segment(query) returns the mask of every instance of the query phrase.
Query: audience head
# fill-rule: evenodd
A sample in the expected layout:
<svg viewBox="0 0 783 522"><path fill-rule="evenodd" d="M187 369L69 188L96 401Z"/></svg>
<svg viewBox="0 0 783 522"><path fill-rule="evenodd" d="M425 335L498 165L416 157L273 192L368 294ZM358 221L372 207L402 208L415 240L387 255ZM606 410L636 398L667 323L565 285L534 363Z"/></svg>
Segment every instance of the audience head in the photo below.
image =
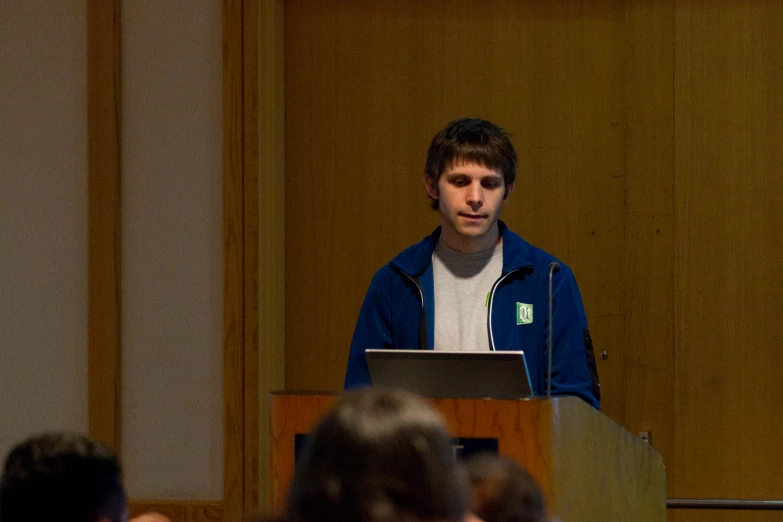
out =
<svg viewBox="0 0 783 522"><path fill-rule="evenodd" d="M466 467L470 483L471 510L481 519L486 522L543 522L547 520L546 508L543 493L533 478L519 465L507 458L489 454L480 454L468 460Z"/></svg>
<svg viewBox="0 0 783 522"><path fill-rule="evenodd" d="M65 434L45 434L27 440L16 446L7 456L0 481L0 522L120 522L127 519L127 501L122 483L120 466L113 450L105 445L82 436Z"/></svg>
<svg viewBox="0 0 783 522"><path fill-rule="evenodd" d="M298 464L289 495L288 519L297 522L415 522L428 521L461 522L467 510L467 494L463 477L455 462L450 437L440 415L432 408L412 394L399 390L367 389L348 393L321 421L309 438L307 448Z"/></svg>

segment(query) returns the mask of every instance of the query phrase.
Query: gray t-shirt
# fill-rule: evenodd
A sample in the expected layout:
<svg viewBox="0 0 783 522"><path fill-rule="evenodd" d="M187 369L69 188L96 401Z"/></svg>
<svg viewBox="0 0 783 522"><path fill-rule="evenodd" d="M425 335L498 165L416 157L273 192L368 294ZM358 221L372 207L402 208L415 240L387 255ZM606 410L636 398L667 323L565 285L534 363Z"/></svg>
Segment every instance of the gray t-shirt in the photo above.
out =
<svg viewBox="0 0 783 522"><path fill-rule="evenodd" d="M491 249L476 253L462 253L451 249L440 238L432 257L433 267L435 316L434 327L434 350L465 351L489 350L489 341L487 327L487 302L492 286L502 273L502 245L500 244Z"/></svg>

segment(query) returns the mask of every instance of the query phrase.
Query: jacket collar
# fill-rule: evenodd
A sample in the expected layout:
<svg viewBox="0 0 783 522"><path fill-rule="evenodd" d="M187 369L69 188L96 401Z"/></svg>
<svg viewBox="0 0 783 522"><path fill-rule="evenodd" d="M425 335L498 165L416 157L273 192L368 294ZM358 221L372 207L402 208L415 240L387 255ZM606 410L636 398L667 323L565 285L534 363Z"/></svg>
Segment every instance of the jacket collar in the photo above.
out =
<svg viewBox="0 0 783 522"><path fill-rule="evenodd" d="M424 273L429 266L441 232L440 225L428 236L418 243L407 248L392 260L391 264L413 277L417 277ZM520 268L533 266L530 244L509 229L504 222L499 220L498 224L500 233L502 237L503 263L503 274Z"/></svg>

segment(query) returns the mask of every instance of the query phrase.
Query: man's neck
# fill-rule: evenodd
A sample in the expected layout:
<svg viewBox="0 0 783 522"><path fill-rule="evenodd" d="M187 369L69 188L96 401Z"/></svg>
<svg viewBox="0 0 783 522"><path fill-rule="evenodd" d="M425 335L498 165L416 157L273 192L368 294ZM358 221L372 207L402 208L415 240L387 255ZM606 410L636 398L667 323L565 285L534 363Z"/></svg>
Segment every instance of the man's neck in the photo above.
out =
<svg viewBox="0 0 783 522"><path fill-rule="evenodd" d="M469 237L458 234L448 227L442 226L441 231L441 238L445 245L452 249L462 253L476 253L492 249L496 246L501 243L502 238L499 233L499 228L497 222L490 227L486 234L478 237Z"/></svg>

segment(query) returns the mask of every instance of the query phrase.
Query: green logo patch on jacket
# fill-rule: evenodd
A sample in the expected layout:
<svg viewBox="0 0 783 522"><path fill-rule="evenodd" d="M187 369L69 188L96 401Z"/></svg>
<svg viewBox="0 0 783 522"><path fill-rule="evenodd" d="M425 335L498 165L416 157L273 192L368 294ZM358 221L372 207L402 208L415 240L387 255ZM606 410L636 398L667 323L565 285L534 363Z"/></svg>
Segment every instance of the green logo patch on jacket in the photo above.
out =
<svg viewBox="0 0 783 522"><path fill-rule="evenodd" d="M533 324L533 305L531 304L516 302L516 325Z"/></svg>

